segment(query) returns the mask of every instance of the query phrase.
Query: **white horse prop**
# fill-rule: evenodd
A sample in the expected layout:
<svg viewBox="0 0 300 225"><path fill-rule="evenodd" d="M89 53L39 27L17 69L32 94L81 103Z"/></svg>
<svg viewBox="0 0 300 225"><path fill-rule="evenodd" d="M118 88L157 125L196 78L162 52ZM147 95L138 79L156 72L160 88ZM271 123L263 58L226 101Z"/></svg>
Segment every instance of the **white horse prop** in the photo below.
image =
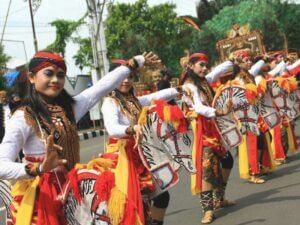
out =
<svg viewBox="0 0 300 225"><path fill-rule="evenodd" d="M278 77L276 78L270 79L268 80L268 84L270 91L271 96L280 113L280 115L286 115L289 120L292 120L299 116L299 109L297 109L297 105L296 84L292 84L294 82L292 78L286 78Z"/></svg>
<svg viewBox="0 0 300 225"><path fill-rule="evenodd" d="M270 89L267 84L267 82L265 78L261 76L257 76L256 75L255 80L257 87L260 91L261 96L260 97L259 102L260 100L260 111L259 113L263 120L265 122L269 129L273 129L276 126L281 123L281 118L279 113L274 103L270 93Z"/></svg>
<svg viewBox="0 0 300 225"><path fill-rule="evenodd" d="M14 224L12 222L10 208L11 201L12 199L10 194L11 190L11 186L9 182L4 180L0 180L0 199L4 205L1 209L2 210L0 211L5 210L6 214L6 218L5 225L10 225Z"/></svg>
<svg viewBox="0 0 300 225"><path fill-rule="evenodd" d="M224 116L217 116L215 119L216 125L218 129L222 139L223 144L226 148L230 149L235 147L239 145L242 141L242 136L246 131L250 131L254 134L259 136L259 130L257 124L259 113L260 106L258 102L252 104L247 97L246 92L247 90L243 87L239 85L233 84L234 85L228 84L223 86L218 90L213 102L212 106L217 109L224 109L230 100L232 103L232 107L233 111L228 114ZM238 119L241 126L239 130Z"/></svg>
<svg viewBox="0 0 300 225"><path fill-rule="evenodd" d="M192 130L188 130L187 125L185 124L186 131L183 133L177 132L173 124L169 122L164 121L163 114L158 112L160 107L161 111L162 112L167 108L173 108L173 118L180 115L181 119L177 121L180 123L186 123L186 121L183 114L178 106L162 105L159 102L147 110L147 119L144 123L143 128L144 137L139 149L140 156L145 166L151 173L157 186L157 194L166 190L175 185L178 181L178 176L177 171L182 167L186 169L190 173L195 173L196 169L192 161L192 150L193 137Z"/></svg>

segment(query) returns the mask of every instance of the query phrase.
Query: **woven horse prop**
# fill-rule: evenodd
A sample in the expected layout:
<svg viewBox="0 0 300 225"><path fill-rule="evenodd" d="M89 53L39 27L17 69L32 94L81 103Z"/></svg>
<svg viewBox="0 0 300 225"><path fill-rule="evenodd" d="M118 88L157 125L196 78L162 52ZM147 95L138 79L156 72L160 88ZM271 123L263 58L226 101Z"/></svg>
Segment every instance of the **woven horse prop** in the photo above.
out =
<svg viewBox="0 0 300 225"><path fill-rule="evenodd" d="M267 125L270 129L272 129L278 125L281 121L280 115L278 111L275 107L271 96L269 92L267 92L264 96L260 98L260 114Z"/></svg>
<svg viewBox="0 0 300 225"><path fill-rule="evenodd" d="M257 76L256 75L255 80L259 93L261 94L259 100L260 105L260 109L259 113L261 117L268 127L270 129L272 129L279 124L280 124L281 120L280 115L274 103L270 93L270 88L268 88L267 82L265 78L261 76Z"/></svg>
<svg viewBox="0 0 300 225"><path fill-rule="evenodd" d="M143 141L139 147L140 156L145 166L151 173L154 179L156 186L156 194L163 192L175 185L179 181L177 171L183 167L190 173L195 173L196 169L192 161L192 150L193 137L192 130L188 129L186 120L182 112L177 105L175 106L168 105L162 101L157 101L156 104L146 110L146 120L144 119L142 123L144 136Z"/></svg>
<svg viewBox="0 0 300 225"><path fill-rule="evenodd" d="M298 113L296 114L300 115L300 91L298 88L296 91L296 96L297 98L295 107Z"/></svg>
<svg viewBox="0 0 300 225"><path fill-rule="evenodd" d="M226 115L220 116L215 117L216 126L221 136L223 145L228 149L233 148L241 144L242 140L242 135L247 131L251 131L254 135L259 135L259 130L257 124L259 113L259 102L252 102L248 95L252 94L245 88L237 84L239 83L229 83L225 85L220 87L217 92L213 101L212 106L217 109L220 110L224 109L230 100L232 103L232 111ZM237 119L240 123L240 130L239 125Z"/></svg>
<svg viewBox="0 0 300 225"><path fill-rule="evenodd" d="M6 213L5 224L5 225L9 225L13 224L11 218L10 206L11 202L12 199L10 194L11 190L11 186L9 182L4 180L0 180L0 199L4 205L3 209L2 207L1 210L2 211L4 209Z"/></svg>
<svg viewBox="0 0 300 225"><path fill-rule="evenodd" d="M297 86L296 82L293 77L286 78L284 77L278 77L274 78L268 79L268 87L270 90L270 94L275 104L278 109L281 116L286 115L289 120L292 120L296 118L300 114L299 110L299 106L297 103L297 96L296 92Z"/></svg>
<svg viewBox="0 0 300 225"><path fill-rule="evenodd" d="M181 126L185 122L184 118L179 118L176 114L178 120L168 122L159 115L158 108L155 106L143 110L144 117L139 119L139 123L143 124L144 138L139 147L139 153L145 166L151 173L156 189L155 194L148 194L153 197L158 194L174 186L179 180L177 172L180 167L184 167L190 172L196 172L195 168L192 163L191 150L192 140L189 133L186 132L185 126ZM96 158L93 166L87 164L86 168L83 168L71 171L73 177L76 177L76 183L72 178L66 185L63 192L64 208L68 221L70 225L90 224L111 225L117 225L121 222L122 216L119 212L115 215L116 210L110 211L110 205L122 208L119 200L123 198L119 198L116 202L113 192L118 193L117 186L112 187L113 179L108 179L108 177L115 177L114 169L109 169L101 163L97 164L97 160L101 161L104 158ZM104 180L109 180L106 183L99 185ZM130 213L126 211L123 214Z"/></svg>

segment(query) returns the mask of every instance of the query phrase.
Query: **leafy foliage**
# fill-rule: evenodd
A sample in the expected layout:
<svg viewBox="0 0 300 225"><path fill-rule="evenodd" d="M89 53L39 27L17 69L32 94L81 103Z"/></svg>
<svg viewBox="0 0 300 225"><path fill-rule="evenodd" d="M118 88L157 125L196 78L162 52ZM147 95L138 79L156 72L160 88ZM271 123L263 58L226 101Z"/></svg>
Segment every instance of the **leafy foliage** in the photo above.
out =
<svg viewBox="0 0 300 225"><path fill-rule="evenodd" d="M6 88L5 82L5 78L1 75L0 76L0 90L5 90Z"/></svg>
<svg viewBox="0 0 300 225"><path fill-rule="evenodd" d="M10 57L5 54L4 52L4 48L1 44L0 47L0 76L4 74L4 71L6 64L10 58Z"/></svg>
<svg viewBox="0 0 300 225"><path fill-rule="evenodd" d="M180 18L178 18L175 12L175 5L170 3L161 4L151 7L148 5L147 0L139 0L133 4L127 4L123 3L112 5L109 9L109 16L106 22L106 37L108 50L110 58L122 58L127 59L137 54L140 54L145 51L152 51L158 54L166 65L170 67L178 73L180 69L178 61L183 54L184 49L188 45L191 28L187 27Z"/></svg>
<svg viewBox="0 0 300 225"><path fill-rule="evenodd" d="M81 38L77 37L79 38L74 38L74 42L78 44L79 45L79 49L76 54L76 55L72 56L75 61L75 65L79 67L80 69L81 70L86 67L91 67L93 63L92 47L90 38Z"/></svg>
<svg viewBox="0 0 300 225"><path fill-rule="evenodd" d="M264 38L264 42L267 50L274 50L283 49L284 46L283 41L283 35L285 32L289 43L289 47L299 49L300 45L298 36L300 29L297 23L297 19L300 15L300 6L295 4L291 4L287 2L282 2L279 0L245 0L241 1L228 1L232 6L225 6L216 14L211 19L206 21L202 28L202 32L194 31L193 34L193 40L190 47L191 51L200 51L202 50L210 55L213 61L217 59L217 53L215 49L215 43L219 40L225 38L227 31L232 28L233 25L238 23L242 25L249 23L252 30L259 29L262 31Z"/></svg>
<svg viewBox="0 0 300 225"><path fill-rule="evenodd" d="M219 11L223 9L224 7L229 6L237 5L242 1L240 0L214 0L210 1L206 0L200 0L197 4L196 10L197 12L198 21L199 25L200 25L213 18L214 16L215 15L219 13Z"/></svg>
<svg viewBox="0 0 300 225"><path fill-rule="evenodd" d="M298 18L300 18L300 4L290 3L286 0L283 2L279 0L270 0L267 2L271 3L276 14L277 18L279 22L279 28L282 33L280 34L285 34L287 38L289 48L298 49L299 51L300 47L300 42L299 38L300 28Z"/></svg>
<svg viewBox="0 0 300 225"><path fill-rule="evenodd" d="M84 23L84 20L85 16L83 17L77 21L73 21L65 20L62 19L56 20L50 23L50 25L55 27L56 29L56 38L54 42L45 48L47 49L47 50L56 52L61 53L63 57L65 54L65 50L67 43L71 38L72 34Z"/></svg>

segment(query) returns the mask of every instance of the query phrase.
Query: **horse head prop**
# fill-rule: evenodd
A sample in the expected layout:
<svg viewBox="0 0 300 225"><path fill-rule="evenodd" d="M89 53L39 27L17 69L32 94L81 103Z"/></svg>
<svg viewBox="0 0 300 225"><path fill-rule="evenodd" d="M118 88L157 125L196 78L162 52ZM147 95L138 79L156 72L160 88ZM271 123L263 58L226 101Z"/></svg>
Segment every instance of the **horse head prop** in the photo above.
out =
<svg viewBox="0 0 300 225"><path fill-rule="evenodd" d="M251 102L251 91L243 87L236 84L227 84L219 88L213 102L212 106L217 109L224 109L229 102L233 103L232 104L232 111L226 115L222 116L218 116L215 118L216 124L222 138L223 144L228 148L233 148L239 145L242 141L242 134L246 133L246 131L250 131L256 135L259 135L259 130L257 124L259 113L259 104L256 102ZM240 123L240 130L238 123L238 119Z"/></svg>
<svg viewBox="0 0 300 225"><path fill-rule="evenodd" d="M195 173L196 171L195 167L192 161L192 151L193 135L191 130L188 130L185 118L178 106L172 106L160 101L158 101L145 111L146 118L142 119L144 137L139 149L140 156L145 166L152 174L155 180L159 179L159 188L162 192L175 185L174 179L178 176L177 171L182 167L191 173Z"/></svg>
<svg viewBox="0 0 300 225"><path fill-rule="evenodd" d="M259 98L260 104L260 111L259 113L261 117L268 127L270 129L272 129L279 124L280 124L281 120L280 115L273 102L273 100L270 93L270 89L268 87L267 82L265 78L261 76L257 76L256 75L255 80L259 94L260 92L261 97Z"/></svg>
<svg viewBox="0 0 300 225"><path fill-rule="evenodd" d="M292 77L288 78L282 77L275 77L277 78L272 78L268 80L268 84L270 91L271 96L281 115L286 115L289 120L292 120L296 118L299 114L299 109L297 109L297 98L296 91L297 87L296 83Z"/></svg>

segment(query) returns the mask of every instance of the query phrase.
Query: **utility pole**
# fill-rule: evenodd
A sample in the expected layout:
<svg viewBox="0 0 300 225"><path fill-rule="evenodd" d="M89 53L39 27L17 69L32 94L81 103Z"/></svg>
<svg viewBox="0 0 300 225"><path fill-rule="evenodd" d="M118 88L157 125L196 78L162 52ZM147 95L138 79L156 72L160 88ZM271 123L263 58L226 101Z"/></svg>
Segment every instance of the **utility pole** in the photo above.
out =
<svg viewBox="0 0 300 225"><path fill-rule="evenodd" d="M38 50L38 45L36 35L34 22L33 13L31 0L28 0L29 4L30 13L31 19L32 27L34 42L35 52L39 51Z"/></svg>
<svg viewBox="0 0 300 225"><path fill-rule="evenodd" d="M92 46L94 63L94 69L96 73L96 81L98 80L108 72L108 67L109 65L107 57L107 51L105 38L103 26L103 22L102 18L103 12L106 2L106 0L86 0L88 8L90 20L90 29Z"/></svg>
<svg viewBox="0 0 300 225"><path fill-rule="evenodd" d="M0 45L1 47L2 43L5 31L7 21L9 14L10 8L12 1L13 0L10 0L7 12L4 24L3 28L0 42Z"/></svg>
<svg viewBox="0 0 300 225"><path fill-rule="evenodd" d="M86 0L87 5L89 14L90 22L90 28L91 40L93 55L93 59L94 65L92 69L92 81L94 85L102 76L108 73L109 67L109 63L107 57L107 51L102 17L106 2L106 0ZM102 102L98 104L90 110L90 116L92 121L98 120L102 121L102 117L100 111L100 109Z"/></svg>

